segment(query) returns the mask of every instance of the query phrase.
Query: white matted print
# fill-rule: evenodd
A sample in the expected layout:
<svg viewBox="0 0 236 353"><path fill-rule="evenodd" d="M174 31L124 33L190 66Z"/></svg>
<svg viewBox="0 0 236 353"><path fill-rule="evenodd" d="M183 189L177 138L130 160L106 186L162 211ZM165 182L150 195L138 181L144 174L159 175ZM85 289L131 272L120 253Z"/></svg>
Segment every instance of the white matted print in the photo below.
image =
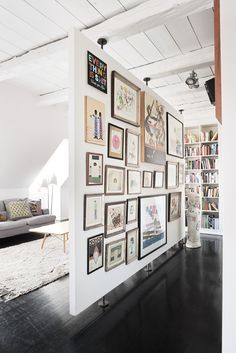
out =
<svg viewBox="0 0 236 353"><path fill-rule="evenodd" d="M155 171L154 174L154 188L163 188L164 186L164 171Z"/></svg>
<svg viewBox="0 0 236 353"><path fill-rule="evenodd" d="M105 236L108 237L121 233L125 231L126 223L125 210L126 212L126 201L121 201L123 202L119 202L107 203L105 207Z"/></svg>
<svg viewBox="0 0 236 353"><path fill-rule="evenodd" d="M126 243L125 238L106 244L106 260L105 271L108 271L116 267L125 262L125 245Z"/></svg>
<svg viewBox="0 0 236 353"><path fill-rule="evenodd" d="M127 202L127 209L126 213L127 219L127 224L129 224L137 221L138 213L138 199L136 198L132 199L128 199Z"/></svg>
<svg viewBox="0 0 236 353"><path fill-rule="evenodd" d="M137 167L139 166L139 146L140 136L139 134L134 132L127 129L126 130L126 166Z"/></svg>
<svg viewBox="0 0 236 353"><path fill-rule="evenodd" d="M168 154L176 157L183 158L184 156L183 132L183 123L169 113L167 113L167 152Z"/></svg>
<svg viewBox="0 0 236 353"><path fill-rule="evenodd" d="M130 194L137 194L141 193L141 172L137 170L127 170L127 193Z"/></svg>
<svg viewBox="0 0 236 353"><path fill-rule="evenodd" d="M120 195L124 194L125 174L125 168L112 166L107 165L105 168L105 194L108 195Z"/></svg>
<svg viewBox="0 0 236 353"><path fill-rule="evenodd" d="M138 258L138 230L137 228L131 230L126 233L126 264L128 264Z"/></svg>
<svg viewBox="0 0 236 353"><path fill-rule="evenodd" d="M104 210L104 198L103 194L89 194L84 196L84 212L85 210L84 219L84 230L86 230L102 226L104 224L103 220Z"/></svg>
<svg viewBox="0 0 236 353"><path fill-rule="evenodd" d="M150 171L143 171L143 188L151 188L153 184L153 173Z"/></svg>
<svg viewBox="0 0 236 353"><path fill-rule="evenodd" d="M167 181L166 185L167 189L176 188L178 187L178 163L172 162L167 162L166 167L166 177Z"/></svg>

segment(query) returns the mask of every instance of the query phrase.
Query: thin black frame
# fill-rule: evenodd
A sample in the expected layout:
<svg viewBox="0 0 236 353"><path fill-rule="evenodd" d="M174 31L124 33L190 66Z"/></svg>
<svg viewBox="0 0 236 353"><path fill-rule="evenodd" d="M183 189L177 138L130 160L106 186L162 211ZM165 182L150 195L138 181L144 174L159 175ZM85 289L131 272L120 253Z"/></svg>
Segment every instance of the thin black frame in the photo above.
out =
<svg viewBox="0 0 236 353"><path fill-rule="evenodd" d="M127 199L126 204L127 202L126 211L126 224L130 224L134 223L138 221L138 198L129 198L131 199ZM128 207L129 201L133 201L135 200L136 202L137 209L136 213L136 217L135 220L131 221L128 221Z"/></svg>
<svg viewBox="0 0 236 353"><path fill-rule="evenodd" d="M143 172L142 179L142 188L153 188L153 179L154 181L153 176L153 172L152 171L148 171L144 170ZM150 173L151 175L151 185L149 186L144 186L144 183L145 173Z"/></svg>
<svg viewBox="0 0 236 353"><path fill-rule="evenodd" d="M86 221L87 211L86 213L87 199L89 197L98 197L98 196L102 197L105 195L101 193L98 194L85 194L84 197L84 223L83 227L84 231L85 231L96 228L102 227L105 224L101 224L103 223L93 226L86 226Z"/></svg>
<svg viewBox="0 0 236 353"><path fill-rule="evenodd" d="M102 233L97 235L96 235L88 238L87 241L87 273L88 275L100 269L104 266L104 234ZM101 247L102 251L102 264L101 266L97 268L92 271L89 271L89 240L94 238L98 238L96 237L102 237L102 243Z"/></svg>
<svg viewBox="0 0 236 353"><path fill-rule="evenodd" d="M169 193L168 196L168 222L171 222L176 220L180 218L181 216L181 206L182 192L172 192L174 193ZM178 216L175 217L171 219L170 214L171 199L172 195L178 195L179 199Z"/></svg>
<svg viewBox="0 0 236 353"><path fill-rule="evenodd" d="M111 158L119 160L123 160L124 158L124 128L122 128L118 126L111 123L108 123L108 140L107 157L110 158ZM110 136L111 130L112 128L116 128L117 129L122 130L122 156L121 158L112 156L110 154L110 141L111 143Z"/></svg>
<svg viewBox="0 0 236 353"><path fill-rule="evenodd" d="M126 248L125 261L126 265L127 265L138 259L139 249L139 233L138 226L137 228L131 229L130 230L126 232ZM128 261L128 234L133 231L136 231L137 241L137 256L130 261Z"/></svg>
<svg viewBox="0 0 236 353"><path fill-rule="evenodd" d="M105 168L105 177L104 190L104 194L107 195L113 195L111 196L118 195L124 195L125 191L125 169L124 167L120 167L111 165L106 165ZM118 169L123 171L123 188L122 192L116 193L107 193L107 173L109 168Z"/></svg>
<svg viewBox="0 0 236 353"><path fill-rule="evenodd" d="M107 94L108 80L108 75L107 64L102 60L95 55L89 51L87 51L87 81L88 85L89 85L94 88L106 94ZM101 62L106 66L106 88L104 91L102 88L98 87L90 82L89 71L89 54L90 54Z"/></svg>
<svg viewBox="0 0 236 353"><path fill-rule="evenodd" d="M179 177L178 172L179 174L178 166L179 168L179 163L177 162L171 162L167 161L166 164L166 189L175 189L179 187ZM176 185L174 186L169 186L168 183L168 167L170 164L175 165L177 170L176 171Z"/></svg>
<svg viewBox="0 0 236 353"><path fill-rule="evenodd" d="M138 211L139 225L139 246L138 259L140 260L144 258L157 250L167 244L167 235L168 237L167 230L167 205L167 194L157 194L153 195L149 195L143 196L138 197L139 201ZM164 196L165 198L165 205L166 203L165 212L165 220L166 220L165 224L166 238L165 243L152 250L147 254L141 257L141 199L148 198L158 197L162 197Z"/></svg>
<svg viewBox="0 0 236 353"><path fill-rule="evenodd" d="M164 188L165 176L165 171L160 171L156 170L158 171L154 171L154 175L153 188L155 189L159 189ZM161 173L162 175L162 185L160 188L159 186L157 187L155 186L156 180L156 175L157 173Z"/></svg>
<svg viewBox="0 0 236 353"><path fill-rule="evenodd" d="M105 203L104 223L104 236L105 238L109 238L114 236L118 234L120 234L126 231L126 201L115 201L117 202L113 202ZM110 234L107 234L107 211L109 206L116 205L120 205L118 204L123 204L124 206L124 226L122 230L117 231Z"/></svg>
<svg viewBox="0 0 236 353"><path fill-rule="evenodd" d="M128 167L136 167L138 168L140 164L140 133L137 133L131 130L127 129L126 128L125 141L125 165ZM138 163L136 164L132 164L127 162L127 155L128 147L127 149L128 143L127 144L128 138L128 134L132 134L137 136L138 138L138 148L137 155L138 159L137 157Z"/></svg>
<svg viewBox="0 0 236 353"><path fill-rule="evenodd" d="M171 114L168 112L166 112L166 121L167 127L166 125L167 131L167 154L171 156L173 156L177 158L183 159L184 157L184 124L179 120ZM170 141L169 136L169 116L174 119L178 121L182 126L182 155L181 157L177 155L169 153L169 139Z"/></svg>

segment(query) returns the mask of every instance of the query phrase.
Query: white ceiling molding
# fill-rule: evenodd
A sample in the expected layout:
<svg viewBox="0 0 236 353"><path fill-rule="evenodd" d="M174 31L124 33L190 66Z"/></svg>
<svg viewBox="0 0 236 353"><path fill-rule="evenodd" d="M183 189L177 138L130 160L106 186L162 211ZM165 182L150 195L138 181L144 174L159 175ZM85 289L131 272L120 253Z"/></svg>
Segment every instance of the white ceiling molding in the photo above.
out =
<svg viewBox="0 0 236 353"><path fill-rule="evenodd" d="M195 69L195 70L203 67L210 66L214 63L214 45L206 48L202 48L182 55L177 56L153 63L149 64L136 68L130 70L133 74L141 79L144 77L150 77L154 79L161 78L173 75L190 70Z"/></svg>
<svg viewBox="0 0 236 353"><path fill-rule="evenodd" d="M145 31L166 23L177 18L184 17L197 12L203 11L213 6L213 0L149 0L125 12L119 14L103 22L88 29L83 30L83 33L89 38L94 41L101 37L105 37L110 42L120 40L132 35Z"/></svg>
<svg viewBox="0 0 236 353"><path fill-rule="evenodd" d="M47 106L64 103L68 103L69 97L69 90L70 89L66 88L64 89L50 93L44 94L45 95L40 95L38 102L39 105L42 106Z"/></svg>

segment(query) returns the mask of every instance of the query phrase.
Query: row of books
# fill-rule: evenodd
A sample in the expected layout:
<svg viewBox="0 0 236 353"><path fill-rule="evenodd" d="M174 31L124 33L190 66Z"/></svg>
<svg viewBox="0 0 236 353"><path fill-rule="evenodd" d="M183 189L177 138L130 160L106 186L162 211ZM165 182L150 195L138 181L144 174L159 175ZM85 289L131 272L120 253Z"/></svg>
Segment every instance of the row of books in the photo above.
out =
<svg viewBox="0 0 236 353"><path fill-rule="evenodd" d="M201 164L201 168L204 169L218 169L218 159L208 158L206 158L202 160Z"/></svg>
<svg viewBox="0 0 236 353"><path fill-rule="evenodd" d="M201 154L202 156L207 155L218 155L218 143L209 145L202 145L201 148Z"/></svg>
<svg viewBox="0 0 236 353"><path fill-rule="evenodd" d="M188 132L190 133L184 135L184 143L195 143L199 142L199 135L197 134L195 134L191 132Z"/></svg>
<svg viewBox="0 0 236 353"><path fill-rule="evenodd" d="M205 211L218 211L218 202L212 201L214 202L211 202L207 199L202 199L202 210Z"/></svg>
<svg viewBox="0 0 236 353"><path fill-rule="evenodd" d="M203 186L202 189L202 197L219 197L219 187Z"/></svg>
<svg viewBox="0 0 236 353"><path fill-rule="evenodd" d="M215 217L214 215L202 215L202 228L210 229L219 230L219 217Z"/></svg>
<svg viewBox="0 0 236 353"><path fill-rule="evenodd" d="M185 156L199 156L200 154L200 148L198 147L186 146L185 149Z"/></svg>
<svg viewBox="0 0 236 353"><path fill-rule="evenodd" d="M186 160L185 167L186 170L191 169L189 170L194 169L199 169L201 168L201 164L200 160L188 160L187 162Z"/></svg>
<svg viewBox="0 0 236 353"><path fill-rule="evenodd" d="M218 139L218 133L217 131L215 132L212 130L208 131L202 131L201 134L201 141L204 142L217 141Z"/></svg>
<svg viewBox="0 0 236 353"><path fill-rule="evenodd" d="M202 182L205 183L218 183L218 172L203 172L202 175Z"/></svg>
<svg viewBox="0 0 236 353"><path fill-rule="evenodd" d="M186 184L193 183L198 183L198 185L201 181L201 174L197 173L189 173L191 174L186 174L185 181Z"/></svg>
<svg viewBox="0 0 236 353"><path fill-rule="evenodd" d="M193 186L192 186L185 189L185 194L187 198L188 196L191 192L192 192L200 194L200 187L197 185Z"/></svg>

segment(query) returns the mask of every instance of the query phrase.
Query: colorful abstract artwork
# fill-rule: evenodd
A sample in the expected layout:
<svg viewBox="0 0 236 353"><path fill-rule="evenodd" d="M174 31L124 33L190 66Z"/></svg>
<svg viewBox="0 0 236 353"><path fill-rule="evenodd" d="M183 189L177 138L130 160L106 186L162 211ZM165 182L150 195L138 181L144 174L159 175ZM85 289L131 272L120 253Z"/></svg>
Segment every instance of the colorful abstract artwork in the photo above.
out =
<svg viewBox="0 0 236 353"><path fill-rule="evenodd" d="M88 50L87 54L88 66L88 83L91 87L92 86L105 93L107 93L107 64L90 52Z"/></svg>

